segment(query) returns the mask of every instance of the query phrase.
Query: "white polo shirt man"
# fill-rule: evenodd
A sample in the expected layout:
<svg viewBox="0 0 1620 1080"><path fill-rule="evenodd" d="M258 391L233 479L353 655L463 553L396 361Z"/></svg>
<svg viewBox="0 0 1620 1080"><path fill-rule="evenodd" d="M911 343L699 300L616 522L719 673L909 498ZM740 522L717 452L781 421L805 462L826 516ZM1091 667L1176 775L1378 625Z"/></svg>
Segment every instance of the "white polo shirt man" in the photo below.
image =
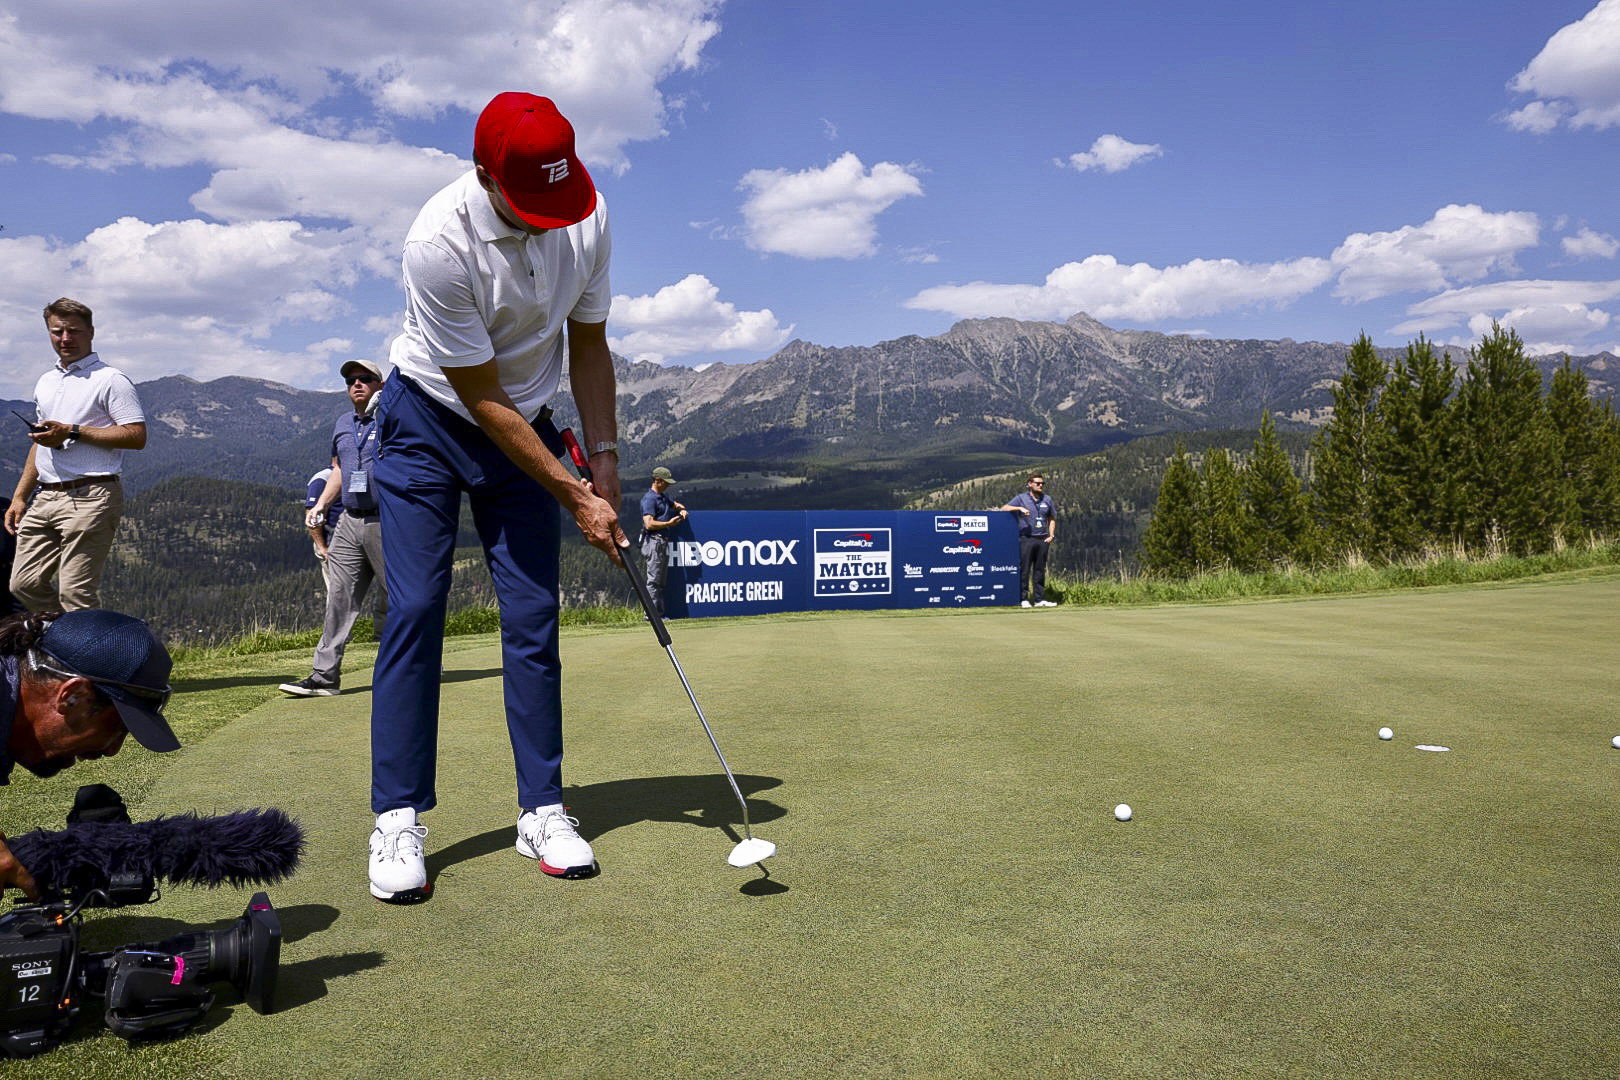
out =
<svg viewBox="0 0 1620 1080"><path fill-rule="evenodd" d="M88 307L63 298L46 309L46 325L59 360L38 379L35 390L37 421L29 436L34 442L4 519L6 528L18 538L9 589L29 611L59 606L67 610L99 607L99 582L121 517L124 499L119 479L125 450L144 448L146 437L144 411L131 379L92 352L93 328Z"/></svg>

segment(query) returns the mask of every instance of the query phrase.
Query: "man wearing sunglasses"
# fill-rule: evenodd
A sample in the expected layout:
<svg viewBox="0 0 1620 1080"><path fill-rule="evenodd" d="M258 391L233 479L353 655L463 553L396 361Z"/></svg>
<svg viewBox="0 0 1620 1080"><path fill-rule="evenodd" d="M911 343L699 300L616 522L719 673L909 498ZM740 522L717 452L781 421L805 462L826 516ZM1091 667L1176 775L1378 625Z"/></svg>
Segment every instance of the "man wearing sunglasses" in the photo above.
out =
<svg viewBox="0 0 1620 1080"><path fill-rule="evenodd" d="M169 653L144 622L128 615L97 609L12 615L0 620L0 784L8 784L14 764L46 778L78 763L118 754L129 734L149 750L168 753L180 744L162 713L172 692L168 683L171 667ZM11 854L0 833L0 890L16 886L31 899L39 899L32 876Z"/></svg>
<svg viewBox="0 0 1620 1080"><path fill-rule="evenodd" d="M381 367L372 361L357 359L346 362L340 370L352 409L339 416L332 429L331 468L323 491L306 513L305 526L313 529L325 521L328 509L339 499L344 510L328 541L326 559L327 600L322 636L315 650L311 674L303 679L279 684L280 691L298 697L334 696L340 692L342 657L372 584L377 585L376 630L380 637L388 608L381 529L374 476L378 437L375 409L383 382Z"/></svg>
<svg viewBox="0 0 1620 1080"><path fill-rule="evenodd" d="M1045 584L1047 557L1055 534L1055 504L1045 492L1044 477L1041 473L1031 473L1027 481L1027 490L997 509L1018 514L1020 553L1020 595L1022 608L1057 606L1045 598Z"/></svg>

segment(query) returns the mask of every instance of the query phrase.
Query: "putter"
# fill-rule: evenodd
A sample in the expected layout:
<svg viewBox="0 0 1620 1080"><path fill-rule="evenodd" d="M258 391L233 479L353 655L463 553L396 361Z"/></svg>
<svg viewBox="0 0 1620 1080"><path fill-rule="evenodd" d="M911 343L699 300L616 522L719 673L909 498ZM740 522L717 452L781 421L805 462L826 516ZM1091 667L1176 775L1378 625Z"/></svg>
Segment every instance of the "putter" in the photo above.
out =
<svg viewBox="0 0 1620 1080"><path fill-rule="evenodd" d="M730 865L741 868L760 863L776 853L776 844L752 835L746 800L741 791L673 649L672 640L661 616L656 610L646 584L631 565L630 556L631 547L628 543L620 549L621 563L660 644L666 652L712 746L741 810L745 838L734 847L727 860ZM560 432L575 468L586 482L594 484L588 462L572 430L565 428Z"/></svg>

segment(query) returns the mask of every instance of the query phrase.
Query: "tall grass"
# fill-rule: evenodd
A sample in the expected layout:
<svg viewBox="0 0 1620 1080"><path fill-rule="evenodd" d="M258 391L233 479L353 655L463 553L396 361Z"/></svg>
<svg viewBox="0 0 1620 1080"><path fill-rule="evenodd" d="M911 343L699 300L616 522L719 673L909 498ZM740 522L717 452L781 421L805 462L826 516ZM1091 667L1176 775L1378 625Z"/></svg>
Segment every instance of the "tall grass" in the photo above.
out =
<svg viewBox="0 0 1620 1080"><path fill-rule="evenodd" d="M222 642L206 645L170 645L170 652L176 661L208 660L302 649L314 650L321 632L318 627L295 632L264 629ZM639 620L639 612L627 607L591 605L563 608L560 618L561 626L629 625ZM465 636L499 632L500 626L499 613L495 607L471 606L452 613L446 618L445 633L447 637ZM350 643L369 643L377 640L373 621L369 616L356 620Z"/></svg>
<svg viewBox="0 0 1620 1080"><path fill-rule="evenodd" d="M1470 555L1464 551L1435 549L1407 559L1377 566L1357 557L1336 566L1307 569L1287 567L1256 573L1217 571L1182 580L1132 577L1122 572L1117 578L1049 583L1048 591L1058 602L1079 605L1132 605L1221 601L1236 599L1377 592L1398 589L1497 582L1529 578L1556 573L1620 566L1620 544L1604 542L1587 547L1568 547L1553 553L1523 557L1497 553Z"/></svg>

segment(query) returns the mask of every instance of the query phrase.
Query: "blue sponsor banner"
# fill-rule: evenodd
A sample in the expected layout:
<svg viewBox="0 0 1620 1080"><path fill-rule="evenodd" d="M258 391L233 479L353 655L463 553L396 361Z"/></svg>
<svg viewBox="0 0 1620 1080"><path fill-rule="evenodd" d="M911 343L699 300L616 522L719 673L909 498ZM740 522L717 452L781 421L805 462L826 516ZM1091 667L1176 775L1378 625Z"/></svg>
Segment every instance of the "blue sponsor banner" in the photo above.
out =
<svg viewBox="0 0 1620 1080"><path fill-rule="evenodd" d="M814 512L696 512L672 534L665 604L669 617L707 617L804 610L951 607L1016 604L1018 598L1017 533L1010 514L818 511Z"/></svg>

